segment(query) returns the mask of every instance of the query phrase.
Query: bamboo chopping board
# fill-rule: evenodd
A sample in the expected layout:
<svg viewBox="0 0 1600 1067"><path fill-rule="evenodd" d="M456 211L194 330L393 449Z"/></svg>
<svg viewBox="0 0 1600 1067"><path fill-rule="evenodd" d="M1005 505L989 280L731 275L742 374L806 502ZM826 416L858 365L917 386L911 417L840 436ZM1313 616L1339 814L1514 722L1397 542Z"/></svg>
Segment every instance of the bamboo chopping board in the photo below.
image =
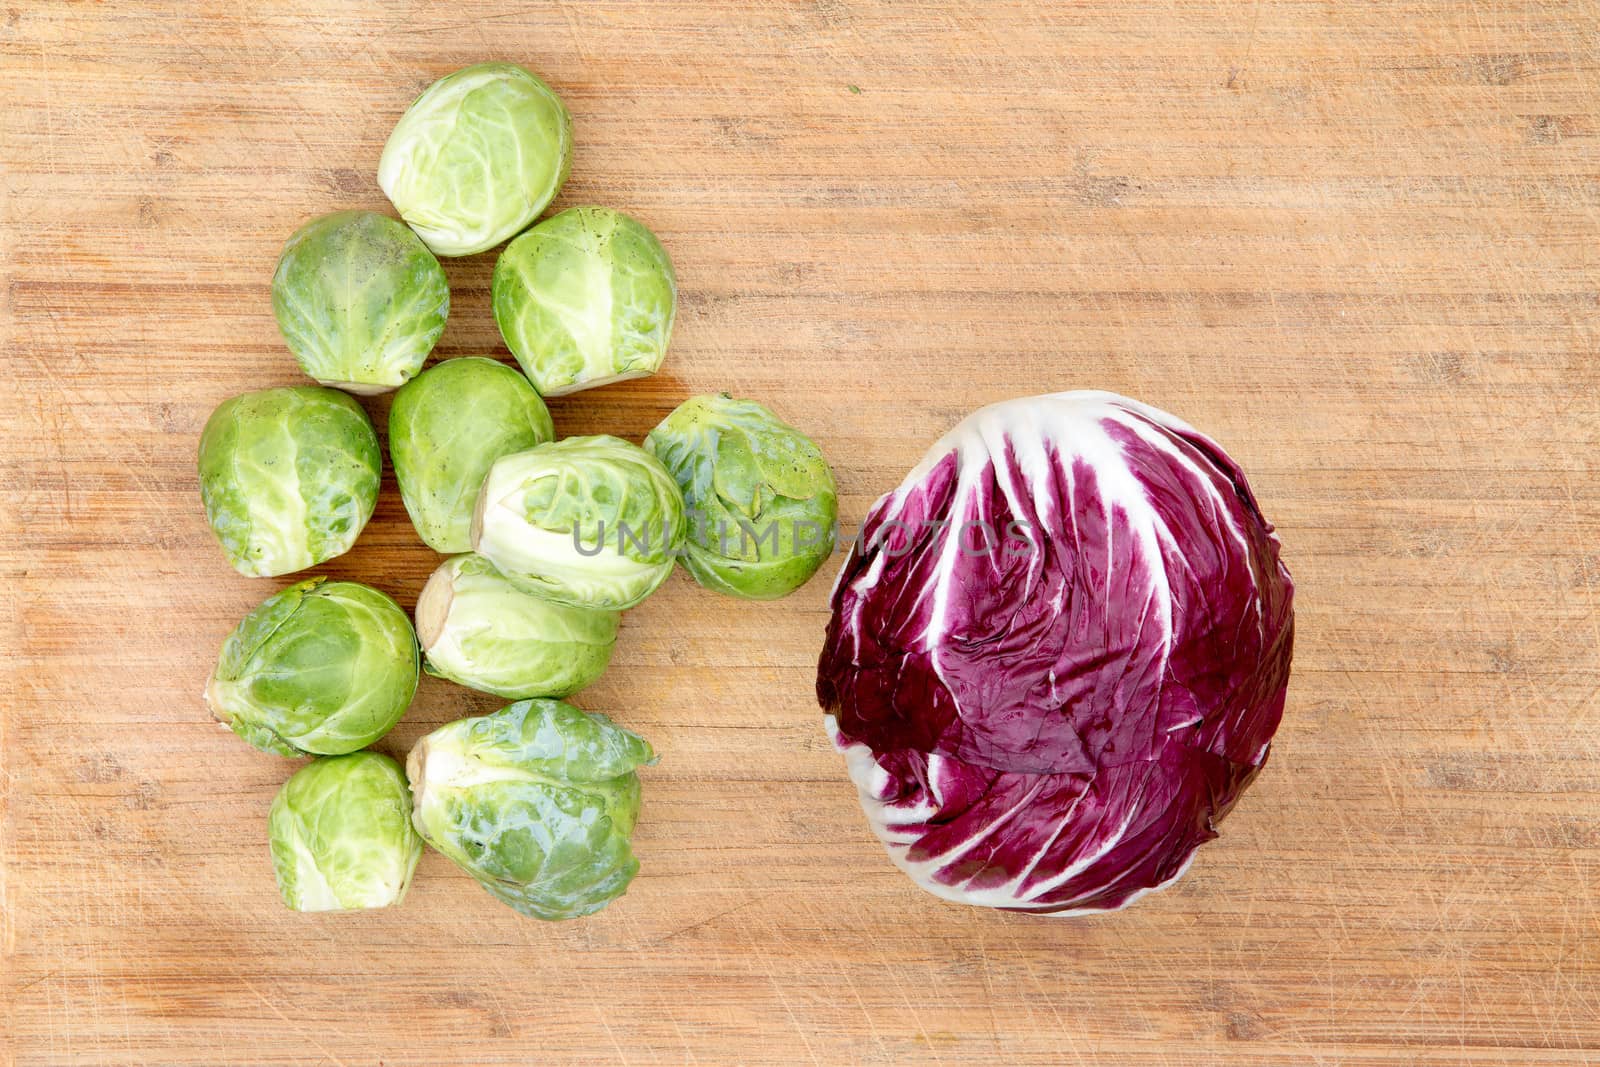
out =
<svg viewBox="0 0 1600 1067"><path fill-rule="evenodd" d="M22 1L1 12L6 456L0 526L5 585L0 730L0 1044L18 1064L1031 1063L1098 1064L1538 1064L1600 1061L1600 480L1600 3L904 2L356 5L52 4ZM641 435L685 396L723 389L764 401L815 436L836 467L849 523L964 412L1000 398L1089 386L1133 394L1209 430L1248 470L1298 583L1298 650L1288 709L1270 765L1181 883L1119 915L1056 921L951 906L919 892L888 863L866 826L811 696L832 571L780 604L735 604L678 578L626 619L613 669L578 701L648 735L663 755L646 776L640 878L601 916L548 926L499 907L439 855L427 854L404 906L371 914L296 916L277 903L266 845L266 808L293 764L250 749L210 721L198 694L224 634L280 582L237 578L210 541L192 462L206 414L230 394L301 380L272 323L267 286L280 243L305 217L345 207L388 209L373 180L382 140L411 97L439 74L486 57L524 61L560 90L576 116L577 162L558 207L594 201L636 213L662 236L683 283L678 330L663 374L552 402L559 432ZM409 607L436 560L414 537L388 475L376 517L353 552L316 572L378 584ZM448 262L453 312L438 355L504 354L487 306L492 255ZM379 747L398 756L431 727L499 703L427 678L408 717Z"/></svg>

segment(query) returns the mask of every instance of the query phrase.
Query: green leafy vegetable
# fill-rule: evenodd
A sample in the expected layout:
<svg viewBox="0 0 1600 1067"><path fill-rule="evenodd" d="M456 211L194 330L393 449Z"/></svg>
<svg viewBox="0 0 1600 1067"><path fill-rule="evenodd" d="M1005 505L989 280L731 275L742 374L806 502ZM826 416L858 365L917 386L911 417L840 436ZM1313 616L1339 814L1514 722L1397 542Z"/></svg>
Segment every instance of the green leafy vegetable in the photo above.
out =
<svg viewBox="0 0 1600 1067"><path fill-rule="evenodd" d="M431 548L442 553L466 552L470 547L471 514L483 481L494 459L553 440L554 432L549 413L534 388L513 368L480 356L441 361L404 386L395 397L389 420L389 449L403 500L418 534Z"/></svg>
<svg viewBox="0 0 1600 1067"><path fill-rule="evenodd" d="M512 704L491 715L452 722L421 739L410 753L406 767L414 793L414 823L424 839L475 878L492 895L522 913L539 919L556 920L592 914L623 893L639 868L629 843L641 802L636 768L655 761L647 741L605 719L556 700L529 700Z"/></svg>
<svg viewBox="0 0 1600 1067"><path fill-rule="evenodd" d="M480 555L466 554L447 559L428 580L417 602L416 619L427 672L478 690L509 698L566 696L594 682L605 670L615 642L620 615L616 612L560 604L519 590Z"/></svg>
<svg viewBox="0 0 1600 1067"><path fill-rule="evenodd" d="M495 460L480 492L472 524L472 547L520 589L563 604L619 611L638 604L666 580L686 537L683 503L678 487L660 463L642 449L612 436L570 437Z"/></svg>
<svg viewBox="0 0 1600 1067"><path fill-rule="evenodd" d="M702 586L739 597L761 600L785 596L807 582L834 549L837 513L835 479L816 444L760 404L723 395L698 396L683 403L647 436L644 447L661 461L682 490L690 519L685 566Z"/></svg>
<svg viewBox="0 0 1600 1067"><path fill-rule="evenodd" d="M509 244L498 259L491 284L494 315L506 343L541 395L555 396L656 372L664 358L676 313L676 281L671 262L656 237L644 225L616 211L597 207L575 207L545 220Z"/></svg>
<svg viewBox="0 0 1600 1067"><path fill-rule="evenodd" d="M234 397L215 409L202 432L198 455L199 483L209 524L233 567L246 576L277 576L309 567L348 552L373 512L379 487L381 459L377 436L364 411L351 397L334 389L304 386L270 389Z"/></svg>
<svg viewBox="0 0 1600 1067"><path fill-rule="evenodd" d="M320 383L364 396L393 390L415 376L444 329L449 309L448 283L439 263L413 232L398 221L370 211L345 211L313 219L291 236L280 257L272 283L272 301L278 324L287 344L306 373Z"/></svg>
<svg viewBox="0 0 1600 1067"><path fill-rule="evenodd" d="M484 251L528 227L556 195L567 176L572 156L571 116L558 96L539 78L515 64L494 61L465 68L435 82L410 106L388 139L379 162L378 184L405 220L437 255L460 256Z"/></svg>
<svg viewBox="0 0 1600 1067"><path fill-rule="evenodd" d="M256 748L288 756L342 754L361 749L382 737L404 714L414 694L419 674L419 649L409 619L394 601L375 589L352 582L327 582L319 578L297 583L265 601L249 614L226 640L205 695L213 714Z"/></svg>
<svg viewBox="0 0 1600 1067"><path fill-rule="evenodd" d="M303 912L378 908L399 903L407 892L423 846L410 821L410 793L400 765L385 755L365 751L316 760L293 775L278 792L269 812L269 835L272 860L281 897L289 908Z"/></svg>

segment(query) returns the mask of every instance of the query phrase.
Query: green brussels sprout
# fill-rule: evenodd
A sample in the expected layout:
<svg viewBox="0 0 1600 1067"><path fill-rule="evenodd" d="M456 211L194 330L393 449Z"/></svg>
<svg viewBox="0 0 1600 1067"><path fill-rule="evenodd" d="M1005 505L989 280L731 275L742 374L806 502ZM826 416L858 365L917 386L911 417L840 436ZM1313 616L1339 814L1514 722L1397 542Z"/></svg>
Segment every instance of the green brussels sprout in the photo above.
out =
<svg viewBox="0 0 1600 1067"><path fill-rule="evenodd" d="M197 456L202 502L212 530L235 570L248 577L276 576L311 567L349 551L374 510L380 481L381 454L375 429L358 403L345 393L323 387L305 386L270 389L236 396L216 407L203 430Z"/></svg>
<svg viewBox="0 0 1600 1067"><path fill-rule="evenodd" d="M272 804L269 817L270 849L280 895L290 909L303 912L381 908L403 900L421 855L422 843L410 821L410 792L403 772L397 761L378 753L364 751L316 760L300 770L283 785Z"/></svg>
<svg viewBox="0 0 1600 1067"><path fill-rule="evenodd" d="M281 334L304 371L320 383L362 396L392 391L416 375L444 329L449 309L449 286L442 267L414 232L393 218L367 211L344 211L312 219L290 237L280 256L272 283L272 303Z"/></svg>
<svg viewBox="0 0 1600 1067"><path fill-rule="evenodd" d="M655 236L644 225L616 211L597 207L575 207L549 218L512 241L499 256L492 279L492 309L503 338L527 375L543 396L554 396L655 373L664 359L675 315L676 281L671 262Z"/></svg>
<svg viewBox="0 0 1600 1067"><path fill-rule="evenodd" d="M469 551L472 511L483 480L495 458L553 440L554 430L548 411L533 386L515 369L485 357L464 357L441 361L401 388L392 405L389 420L389 448L400 492L415 529L426 545L443 554Z"/></svg>
<svg viewBox="0 0 1600 1067"><path fill-rule="evenodd" d="M648 742L599 715L589 715L559 700L530 700L514 703L492 714L453 722L423 737L410 752L406 768L413 790L413 821L422 838L477 880L490 894L525 915L548 921L592 914L623 893L639 868L629 843L640 805L640 785L635 770L656 758Z"/></svg>
<svg viewBox="0 0 1600 1067"><path fill-rule="evenodd" d="M334 755L356 751L380 739L403 715L414 696L419 674L419 654L414 632L405 612L385 594L361 584L315 578L293 585L263 602L228 636L204 695L213 715L256 748L292 757L309 754Z"/></svg>
<svg viewBox="0 0 1600 1067"><path fill-rule="evenodd" d="M760 404L720 394L694 397L682 404L647 436L644 447L661 461L682 490L689 517L689 536L682 562L695 579L704 587L746 599L764 600L784 597L808 581L834 549L837 509L834 477L816 444Z"/></svg>
<svg viewBox="0 0 1600 1067"><path fill-rule="evenodd" d="M416 606L416 623L428 673L469 687L511 699L530 697L565 697L592 683L605 671L616 639L620 613L557 603L519 590L480 555L464 554L445 561L426 582Z"/></svg>
<svg viewBox="0 0 1600 1067"><path fill-rule="evenodd" d="M479 494L472 525L472 546L518 588L560 603L619 611L638 604L666 580L685 540L685 519L681 494L662 464L640 448L610 435L567 438L495 460Z"/></svg>
<svg viewBox="0 0 1600 1067"><path fill-rule="evenodd" d="M567 176L572 158L572 119L559 97L541 79L513 63L491 62L468 67L436 81L413 102L391 133L379 160L378 183L403 218L438 256L463 256L483 251L524 230L556 196Z"/></svg>

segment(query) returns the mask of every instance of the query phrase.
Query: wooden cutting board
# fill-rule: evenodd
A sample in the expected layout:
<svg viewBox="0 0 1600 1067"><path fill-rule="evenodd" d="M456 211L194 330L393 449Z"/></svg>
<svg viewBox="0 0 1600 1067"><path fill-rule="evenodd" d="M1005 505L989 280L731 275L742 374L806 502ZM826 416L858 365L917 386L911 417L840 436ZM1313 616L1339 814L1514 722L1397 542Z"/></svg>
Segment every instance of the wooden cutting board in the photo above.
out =
<svg viewBox="0 0 1600 1067"><path fill-rule="evenodd" d="M1600 1061L1600 480L1600 3L1236 2L633 4L22 3L0 10L5 350L0 902L5 1047L17 1064L1036 1063L1095 1064L1562 1064ZM302 917L278 904L266 846L266 809L294 764L250 749L210 721L199 695L221 640L243 613L283 583L234 576L205 529L193 471L197 435L212 406L237 392L301 380L273 325L267 286L281 241L308 216L351 206L386 210L373 173L387 130L433 78L485 57L519 60L549 78L576 115L577 161L558 206L597 202L631 211L661 234L683 283L678 330L663 374L551 403L560 432L642 435L683 397L720 389L761 400L815 436L836 467L849 523L970 408L1004 398L1083 386L1126 392L1215 434L1248 470L1298 583L1298 649L1288 711L1269 767L1179 885L1118 915L1057 921L950 906L914 889L871 838L811 696L832 571L779 604L734 604L678 578L626 619L613 669L579 701L648 735L663 757L647 774L638 881L600 917L548 926L499 907L439 855L427 855L403 907L369 914ZM410 606L433 565L387 480L376 517L353 552L317 572L374 583ZM439 356L504 352L489 313L487 255L447 263L454 304ZM433 726L499 703L428 679L407 718L379 747L397 755Z"/></svg>

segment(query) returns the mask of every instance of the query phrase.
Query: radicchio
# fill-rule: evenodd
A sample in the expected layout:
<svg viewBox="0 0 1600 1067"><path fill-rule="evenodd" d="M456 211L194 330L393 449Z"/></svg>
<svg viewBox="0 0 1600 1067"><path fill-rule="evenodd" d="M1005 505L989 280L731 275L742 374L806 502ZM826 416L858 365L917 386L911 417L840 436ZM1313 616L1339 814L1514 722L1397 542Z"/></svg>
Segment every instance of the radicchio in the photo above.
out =
<svg viewBox="0 0 1600 1067"><path fill-rule="evenodd" d="M1238 468L1215 442L1167 413L1107 392L1070 392L1000 403L977 411L940 439L901 485L874 504L832 592L832 616L819 666L817 694L871 824L896 863L926 890L950 900L1023 911L1074 914L1119 908L1176 880L1264 763L1283 710L1292 650L1292 581L1279 559L1279 543Z"/></svg>

